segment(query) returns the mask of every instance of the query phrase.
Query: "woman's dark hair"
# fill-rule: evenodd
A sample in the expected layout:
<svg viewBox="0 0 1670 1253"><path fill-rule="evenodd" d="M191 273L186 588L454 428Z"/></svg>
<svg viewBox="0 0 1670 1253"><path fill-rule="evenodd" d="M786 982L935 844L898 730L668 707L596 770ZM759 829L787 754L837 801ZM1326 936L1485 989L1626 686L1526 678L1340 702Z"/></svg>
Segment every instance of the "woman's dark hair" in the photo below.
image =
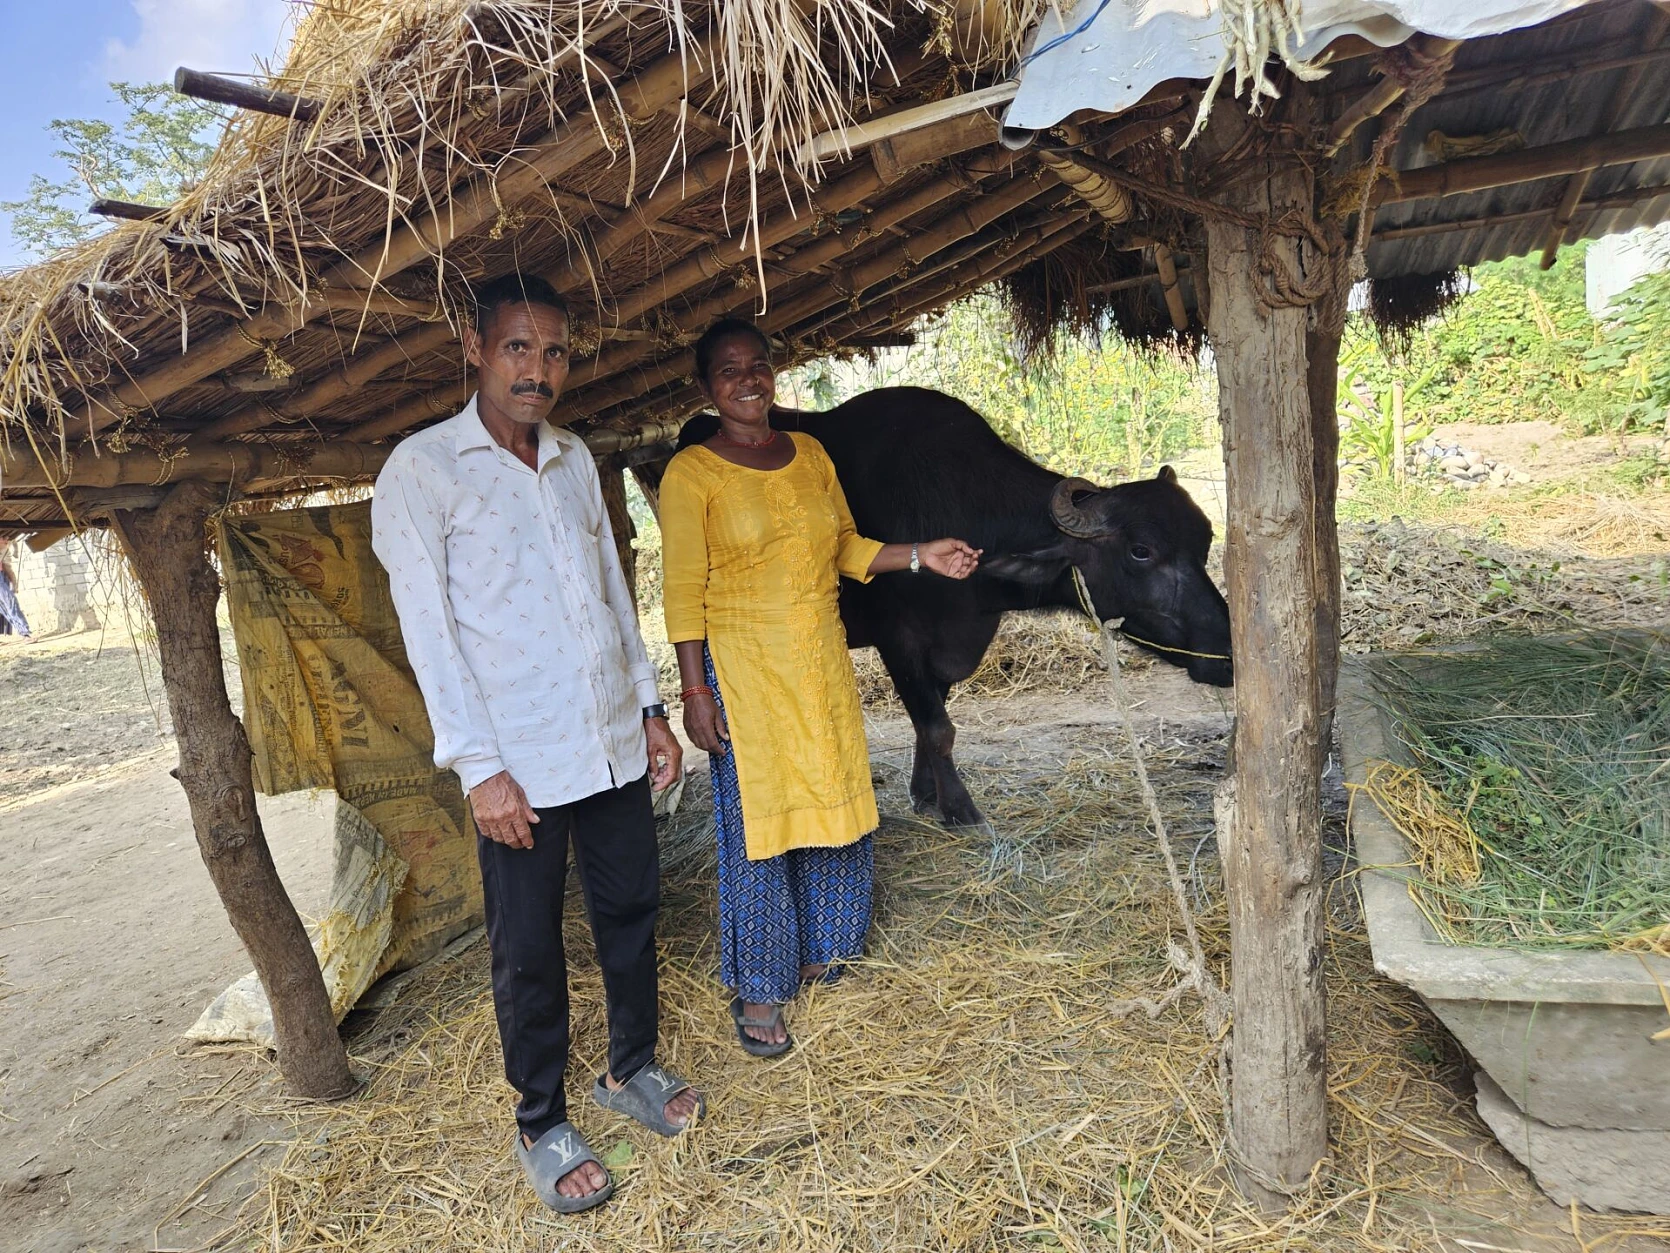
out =
<svg viewBox="0 0 1670 1253"><path fill-rule="evenodd" d="M728 317L716 322L706 330L696 343L694 349L696 378L703 383L708 381L715 353L721 342L734 336L742 335L751 336L760 344L768 359L771 354L771 344L765 333L752 322L742 318Z"/></svg>

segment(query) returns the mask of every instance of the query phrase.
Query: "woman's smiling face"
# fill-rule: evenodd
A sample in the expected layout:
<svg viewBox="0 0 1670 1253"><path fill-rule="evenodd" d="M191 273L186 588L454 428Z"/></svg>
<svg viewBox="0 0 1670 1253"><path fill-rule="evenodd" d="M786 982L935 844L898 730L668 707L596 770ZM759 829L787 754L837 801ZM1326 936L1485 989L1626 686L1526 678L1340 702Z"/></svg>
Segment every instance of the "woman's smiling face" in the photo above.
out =
<svg viewBox="0 0 1670 1253"><path fill-rule="evenodd" d="M742 423L766 423L775 397L775 377L766 346L755 336L746 332L726 336L716 347L706 379L702 380L703 387L722 415Z"/></svg>

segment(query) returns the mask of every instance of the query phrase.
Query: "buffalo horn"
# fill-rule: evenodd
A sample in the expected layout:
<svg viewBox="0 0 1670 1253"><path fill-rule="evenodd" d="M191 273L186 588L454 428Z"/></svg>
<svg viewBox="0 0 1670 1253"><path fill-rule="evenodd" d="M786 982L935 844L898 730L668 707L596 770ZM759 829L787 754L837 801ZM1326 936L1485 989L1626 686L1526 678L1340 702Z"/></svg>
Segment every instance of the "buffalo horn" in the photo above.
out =
<svg viewBox="0 0 1670 1253"><path fill-rule="evenodd" d="M1099 492L1101 488L1082 478L1067 478L1058 483L1052 492L1050 510L1053 524L1065 534L1080 538L1094 538L1107 532L1105 523L1080 508L1073 497L1078 494Z"/></svg>

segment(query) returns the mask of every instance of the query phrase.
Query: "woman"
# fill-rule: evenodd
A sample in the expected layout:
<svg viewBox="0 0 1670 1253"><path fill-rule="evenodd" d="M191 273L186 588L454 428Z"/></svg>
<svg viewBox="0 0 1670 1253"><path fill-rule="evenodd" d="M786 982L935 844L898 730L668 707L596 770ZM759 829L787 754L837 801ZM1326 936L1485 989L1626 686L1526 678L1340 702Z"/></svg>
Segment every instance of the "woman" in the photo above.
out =
<svg viewBox="0 0 1670 1253"><path fill-rule="evenodd" d="M16 597L15 590L16 583L8 561L9 541L0 540L0 634L16 633L27 640L31 633L26 619Z"/></svg>
<svg viewBox="0 0 1670 1253"><path fill-rule="evenodd" d="M709 328L695 348L697 381L719 414L720 432L672 458L660 488L666 622L681 668L685 731L711 758L718 839L722 979L736 993L730 1008L742 1048L756 1056L776 1056L792 1046L781 1011L800 983L832 974L838 963L859 957L869 924L873 831L878 823L858 694L836 601L839 575L866 581L882 572L923 568L953 579L972 574L980 554L957 539L889 545L858 537L829 456L810 435L773 432L774 375L764 334L745 320L726 319Z"/></svg>

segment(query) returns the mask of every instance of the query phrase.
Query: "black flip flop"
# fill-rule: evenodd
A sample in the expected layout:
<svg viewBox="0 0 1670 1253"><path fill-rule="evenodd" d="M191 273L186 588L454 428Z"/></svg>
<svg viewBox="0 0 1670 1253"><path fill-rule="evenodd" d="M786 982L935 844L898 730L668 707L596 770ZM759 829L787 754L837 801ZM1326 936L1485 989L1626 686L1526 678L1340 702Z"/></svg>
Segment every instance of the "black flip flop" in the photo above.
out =
<svg viewBox="0 0 1670 1253"><path fill-rule="evenodd" d="M780 1043L769 1043L750 1036L744 1028L768 1029L781 1025L783 1014L782 1005L773 1006L773 1015L763 1019L750 1018L743 1011L743 1003L739 997L735 997L730 1004L730 1010L740 1043L744 1050L752 1056L763 1058L775 1057L787 1052L793 1047L793 1039L785 1030L785 1039Z"/></svg>

